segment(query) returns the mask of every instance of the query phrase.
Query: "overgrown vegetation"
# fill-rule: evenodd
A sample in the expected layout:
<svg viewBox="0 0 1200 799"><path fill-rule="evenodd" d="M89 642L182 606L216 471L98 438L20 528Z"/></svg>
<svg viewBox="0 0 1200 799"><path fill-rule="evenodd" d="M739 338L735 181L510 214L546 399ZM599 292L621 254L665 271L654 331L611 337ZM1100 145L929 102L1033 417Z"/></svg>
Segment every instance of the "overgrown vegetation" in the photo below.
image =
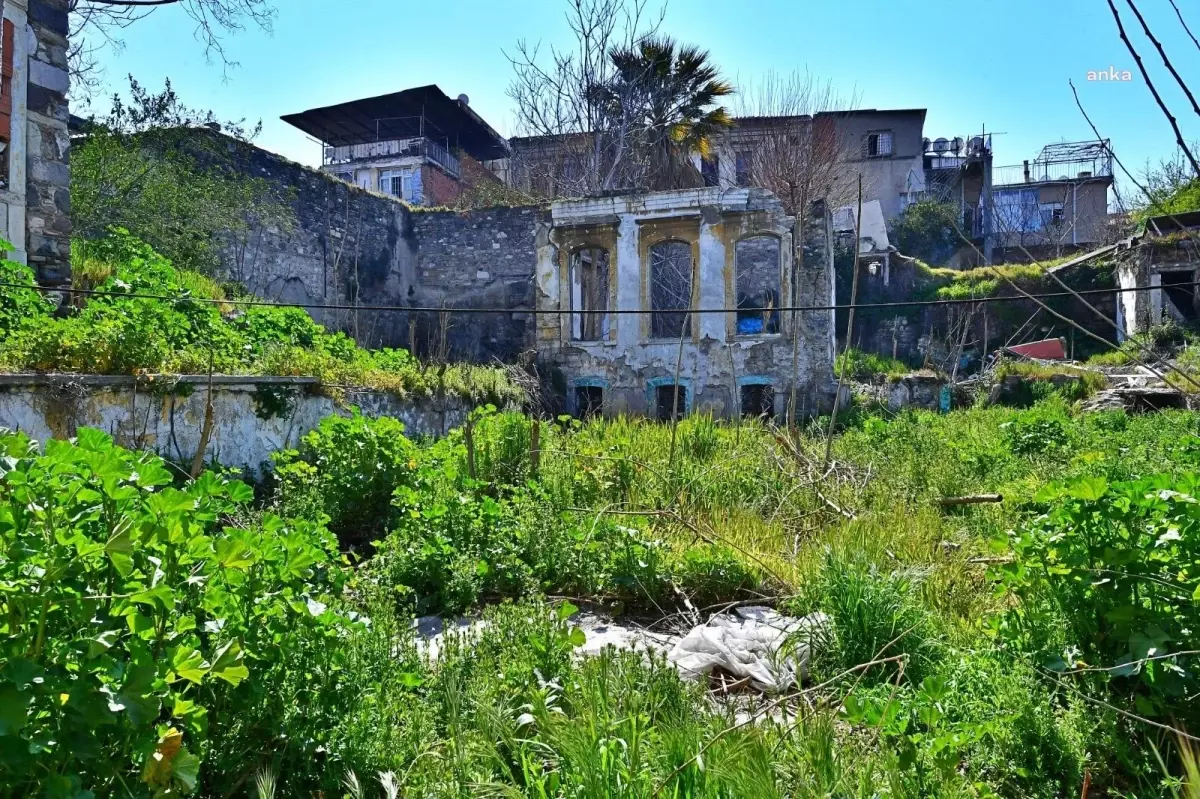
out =
<svg viewBox="0 0 1200 799"><path fill-rule="evenodd" d="M0 287L0 369L114 374L153 373L202 374L209 372L255 375L316 376L329 385L370 387L404 396L431 396L444 393L503 405L520 400L521 394L498 369L464 364L432 369L399 349L364 350L343 333L330 333L300 308L265 304L245 306L229 304L221 287L201 274L179 268L124 230L113 230L106 238L74 244L73 258L102 294L89 297L83 308L61 316L32 289ZM32 272L26 267L7 262L3 267L6 282L33 285Z"/></svg>
<svg viewBox="0 0 1200 799"><path fill-rule="evenodd" d="M4 647L0 671L0 781L12 795L165 795L163 789L209 796L384 795L464 796L1060 796L1077 794L1084 779L1109 796L1170 796L1173 742L1134 717L1189 730L1200 728L1192 703L1197 627L1197 486L1200 421L1188 412L1077 414L1053 395L1026 411L1000 408L857 418L834 440L832 466L820 470L823 424L792 440L756 424L724 424L696 415L672 427L628 419L536 422L516 413L478 412L469 426L439 441L409 441L395 420L331 419L277 459L275 487L265 508L249 506L250 490L210 473L187 483L156 458L125 452L94 431L37 455L19 435L0 438L0 620ZM826 613L807 685L822 686L781 717L774 698L723 698L681 678L657 656L613 652L581 660L564 595L602 601L612 611L646 619L670 617L683 595L699 610L762 597L790 614ZM482 608L483 622L443 635L434 654L411 630L411 614ZM939 497L1002 493L1002 503L944 509ZM332 548L334 536L366 558L353 568Z"/></svg>
<svg viewBox="0 0 1200 799"><path fill-rule="evenodd" d="M892 224L891 234L895 245L904 255L937 265L945 264L963 243L958 232L961 225L957 209L953 204L938 202L934 200L923 200L907 205Z"/></svg>
<svg viewBox="0 0 1200 799"><path fill-rule="evenodd" d="M836 374L841 377L844 373L846 377L863 380L899 376L910 373L913 369L903 362L893 358L875 353L867 352L851 347L838 354L836 366Z"/></svg>
<svg viewBox="0 0 1200 799"><path fill-rule="evenodd" d="M212 113L185 108L168 81L162 92L152 93L130 77L129 102L113 97L110 111L101 118L89 120L71 151L71 214L75 236L87 240L105 237L112 227L125 228L181 268L211 274L219 266L222 250L243 248L252 232L267 227L288 230L294 223L290 197L266 180L237 167L237 143L251 140L258 132L239 122L218 122Z"/></svg>

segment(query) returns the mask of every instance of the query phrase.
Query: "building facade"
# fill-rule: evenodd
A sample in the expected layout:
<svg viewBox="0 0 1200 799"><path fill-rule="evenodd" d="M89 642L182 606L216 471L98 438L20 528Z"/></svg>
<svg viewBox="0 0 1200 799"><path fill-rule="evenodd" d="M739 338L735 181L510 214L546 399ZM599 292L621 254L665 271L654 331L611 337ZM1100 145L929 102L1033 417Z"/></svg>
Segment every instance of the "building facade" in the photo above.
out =
<svg viewBox="0 0 1200 799"><path fill-rule="evenodd" d="M635 413L668 420L673 414L700 411L725 416L786 415L794 393L797 418L829 409L833 400L834 322L831 310L794 313L779 309L799 304L823 308L833 304L832 220L823 200L814 204L800 232L774 196L754 188L709 188L552 203L548 246L539 251L536 279L538 357L562 373L568 410L581 415Z"/></svg>
<svg viewBox="0 0 1200 799"><path fill-rule="evenodd" d="M499 180L478 163L506 157L508 152L507 142L470 108L465 94L452 100L434 84L394 93L286 115L282 119L322 142L322 171L359 187L394 197L413 205L437 206L454 204L476 180Z"/></svg>

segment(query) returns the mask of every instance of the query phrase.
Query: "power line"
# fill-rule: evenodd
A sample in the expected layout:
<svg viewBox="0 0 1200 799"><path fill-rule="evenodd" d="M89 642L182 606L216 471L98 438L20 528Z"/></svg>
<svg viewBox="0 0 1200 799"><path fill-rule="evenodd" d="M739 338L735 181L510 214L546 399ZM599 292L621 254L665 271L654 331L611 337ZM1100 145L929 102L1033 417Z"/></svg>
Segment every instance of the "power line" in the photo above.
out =
<svg viewBox="0 0 1200 799"><path fill-rule="evenodd" d="M285 307L327 311L367 311L421 313L474 314L516 313L637 315L658 313L725 314L756 312L786 313L821 312L855 309L924 307L970 305L1127 293L1162 290L1168 286L1147 286L1015 295L1011 296L848 304L785 306L770 308L711 308L627 309L556 309L456 307L383 305L379 304L318 304L288 303L260 300L216 299L192 296L183 296L34 285L0 281L0 287L74 294L78 295L135 299L150 299L174 303L190 302L248 307ZM1199 281L1168 284L1173 287L1186 288L1200 286Z"/></svg>

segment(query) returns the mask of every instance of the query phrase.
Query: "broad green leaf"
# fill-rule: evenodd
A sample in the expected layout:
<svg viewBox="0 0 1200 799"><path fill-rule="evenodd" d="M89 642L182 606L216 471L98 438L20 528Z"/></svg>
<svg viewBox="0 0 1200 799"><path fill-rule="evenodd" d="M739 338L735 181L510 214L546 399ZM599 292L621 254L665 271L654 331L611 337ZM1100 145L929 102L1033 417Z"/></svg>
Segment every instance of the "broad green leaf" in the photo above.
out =
<svg viewBox="0 0 1200 799"><path fill-rule="evenodd" d="M216 557L221 566L225 568L242 570L254 564L255 554L248 543L240 537L225 537L217 540L215 546Z"/></svg>
<svg viewBox="0 0 1200 799"><path fill-rule="evenodd" d="M113 449L113 440L111 436L101 430L85 427L78 429L74 443L82 450L94 452L102 452Z"/></svg>
<svg viewBox="0 0 1200 799"><path fill-rule="evenodd" d="M31 696L10 684L2 684L0 688L0 735L15 735L26 725L28 713L28 707L31 701Z"/></svg>
<svg viewBox="0 0 1200 799"><path fill-rule="evenodd" d="M1068 491L1071 496L1084 501L1095 501L1104 496L1108 489L1108 482L1103 477L1095 476L1088 476L1076 479L1068 486Z"/></svg>
<svg viewBox="0 0 1200 799"><path fill-rule="evenodd" d="M254 497L253 489L248 485L240 481L231 481L228 485L228 494L231 501L240 504L250 503Z"/></svg>
<svg viewBox="0 0 1200 799"><path fill-rule="evenodd" d="M128 527L109 538L105 545L105 551L117 572L122 577L128 577L133 568L132 564L133 542Z"/></svg>
<svg viewBox="0 0 1200 799"><path fill-rule="evenodd" d="M176 649L172 658L172 670L181 678L196 684L200 683L209 670L209 665L197 649L180 646Z"/></svg>
<svg viewBox="0 0 1200 799"><path fill-rule="evenodd" d="M89 641L89 649L88 654L89 658L94 658L106 651L114 645L119 638L119 630L109 630L102 633Z"/></svg>
<svg viewBox="0 0 1200 799"><path fill-rule="evenodd" d="M249 676L249 671L243 663L244 654L237 641L230 641L220 648L217 652L210 670L211 674L235 686Z"/></svg>
<svg viewBox="0 0 1200 799"><path fill-rule="evenodd" d="M158 607L169 611L174 608L174 597L171 588L164 583L159 583L153 587L134 594L130 599L134 603Z"/></svg>
<svg viewBox="0 0 1200 799"><path fill-rule="evenodd" d="M156 494L151 495L148 502L150 510L160 516L182 513L195 510L197 506L197 500L188 493L177 489L168 488Z"/></svg>
<svg viewBox="0 0 1200 799"><path fill-rule="evenodd" d="M201 762L199 758L189 752L185 748L175 757L172 776L183 788L183 793L191 793L195 788Z"/></svg>

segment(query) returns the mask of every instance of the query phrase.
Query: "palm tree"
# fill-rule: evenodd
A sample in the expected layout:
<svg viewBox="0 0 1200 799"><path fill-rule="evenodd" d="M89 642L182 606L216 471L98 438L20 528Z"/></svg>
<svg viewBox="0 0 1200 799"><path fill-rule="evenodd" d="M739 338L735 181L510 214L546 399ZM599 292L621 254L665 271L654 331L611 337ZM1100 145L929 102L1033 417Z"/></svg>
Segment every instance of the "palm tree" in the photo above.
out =
<svg viewBox="0 0 1200 799"><path fill-rule="evenodd" d="M646 168L648 189L666 189L700 185L700 175L690 162L691 154L698 153L703 159L711 156L715 137L734 125L732 118L718 100L734 93L733 85L721 79L719 71L709 60L709 53L694 46L682 46L668 36L651 36L631 47L613 50L609 55L616 72L608 85L596 88L597 101L609 109L608 113L621 116L638 131L638 147Z"/></svg>

